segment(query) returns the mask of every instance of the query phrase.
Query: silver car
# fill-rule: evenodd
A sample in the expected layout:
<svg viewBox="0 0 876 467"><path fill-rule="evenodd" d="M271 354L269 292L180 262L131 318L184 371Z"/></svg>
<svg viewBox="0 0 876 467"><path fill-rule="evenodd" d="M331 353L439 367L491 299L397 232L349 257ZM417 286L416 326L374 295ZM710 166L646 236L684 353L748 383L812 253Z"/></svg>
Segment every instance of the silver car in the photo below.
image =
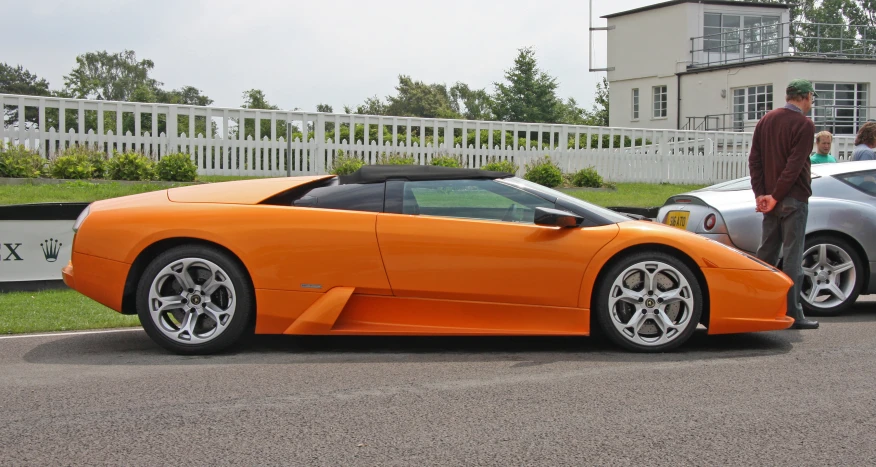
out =
<svg viewBox="0 0 876 467"><path fill-rule="evenodd" d="M801 293L806 311L812 314L829 315L837 314L853 304L859 295L876 293L876 275L871 273L876 265L876 161L862 161L812 165L812 196L810 200L803 259L804 281ZM657 220L704 236L752 254L756 253L761 237L762 214L755 212L755 197L750 185L750 176L670 197L659 210Z"/></svg>

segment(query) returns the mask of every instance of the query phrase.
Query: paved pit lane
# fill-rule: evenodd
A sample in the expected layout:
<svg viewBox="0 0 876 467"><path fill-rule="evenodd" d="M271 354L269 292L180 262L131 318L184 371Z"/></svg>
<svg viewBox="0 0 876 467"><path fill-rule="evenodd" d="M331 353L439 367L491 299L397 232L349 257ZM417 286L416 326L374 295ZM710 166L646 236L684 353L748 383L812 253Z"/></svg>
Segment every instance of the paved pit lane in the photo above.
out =
<svg viewBox="0 0 876 467"><path fill-rule="evenodd" d="M681 351L655 355L630 354L589 338L383 338L259 337L233 353L205 358L170 355L152 343L142 331L44 335L0 340L0 465L567 465L876 465L876 302L865 298L842 317L821 318L821 329L724 336L696 335Z"/></svg>

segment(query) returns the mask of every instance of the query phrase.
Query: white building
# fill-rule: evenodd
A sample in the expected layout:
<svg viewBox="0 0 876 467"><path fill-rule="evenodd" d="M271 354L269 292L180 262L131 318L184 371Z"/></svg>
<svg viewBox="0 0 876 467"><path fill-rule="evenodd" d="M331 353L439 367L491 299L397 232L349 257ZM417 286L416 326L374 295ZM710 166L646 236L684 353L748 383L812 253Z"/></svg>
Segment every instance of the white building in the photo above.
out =
<svg viewBox="0 0 876 467"><path fill-rule="evenodd" d="M812 81L819 95L811 115L818 130L826 129L836 134L854 134L863 122L876 118L876 96L872 88L876 77L876 28L791 22L788 6L734 1L676 0L604 16L608 22L608 78L610 86L610 126L664 129L683 129L751 131L763 113L785 104L785 86L793 78L804 78Z"/></svg>

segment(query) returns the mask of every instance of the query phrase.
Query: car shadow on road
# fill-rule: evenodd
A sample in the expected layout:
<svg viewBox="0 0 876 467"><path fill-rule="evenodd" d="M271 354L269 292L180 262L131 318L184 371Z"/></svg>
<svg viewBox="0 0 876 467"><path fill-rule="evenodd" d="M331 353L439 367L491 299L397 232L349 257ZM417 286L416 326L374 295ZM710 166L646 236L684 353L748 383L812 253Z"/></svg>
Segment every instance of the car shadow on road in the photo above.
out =
<svg viewBox="0 0 876 467"><path fill-rule="evenodd" d="M24 360L32 363L84 365L189 365L226 363L231 364L294 364L420 362L460 362L499 361L514 362L521 367L563 361L602 362L670 362L770 356L787 353L800 338L800 331L782 331L733 335L710 336L699 330L681 349L659 354L630 353L598 338L569 337L448 337L326 336L254 336L232 350L218 355L202 356L178 356L165 351L152 342L143 332L130 332L71 336L46 342L32 349L24 355Z"/></svg>
<svg viewBox="0 0 876 467"><path fill-rule="evenodd" d="M867 301L858 301L851 307L843 312L838 316L811 316L812 318L825 323L851 323L876 322L876 301L871 301L871 297L867 297Z"/></svg>

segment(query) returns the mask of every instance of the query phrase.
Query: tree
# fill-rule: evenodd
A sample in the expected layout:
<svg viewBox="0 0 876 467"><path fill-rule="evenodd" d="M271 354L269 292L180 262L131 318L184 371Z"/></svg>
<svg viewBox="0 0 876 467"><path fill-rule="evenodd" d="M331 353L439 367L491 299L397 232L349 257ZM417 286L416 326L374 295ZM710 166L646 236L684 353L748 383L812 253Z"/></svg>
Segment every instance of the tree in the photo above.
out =
<svg viewBox="0 0 876 467"><path fill-rule="evenodd" d="M184 86L177 90L166 91L162 90L157 90L156 95L157 102L184 105L209 106L214 102L208 96L201 94L201 90L192 86Z"/></svg>
<svg viewBox="0 0 876 467"><path fill-rule="evenodd" d="M586 113L586 120L585 124L596 126L609 126L609 84L607 77L603 77L602 82L597 84L596 89L595 101L592 108L592 111Z"/></svg>
<svg viewBox="0 0 876 467"><path fill-rule="evenodd" d="M375 96L366 99L364 104L358 106L353 113L350 108L345 108L346 113L352 113L364 115L387 115L387 105L381 101L379 97L375 95Z"/></svg>
<svg viewBox="0 0 876 467"><path fill-rule="evenodd" d="M531 48L521 48L512 68L506 71L505 76L507 83L494 83L496 90L493 100L493 112L498 120L520 122L545 123L557 123L563 114L563 103L555 94L558 85L555 78L538 69L535 55Z"/></svg>
<svg viewBox="0 0 876 467"><path fill-rule="evenodd" d="M477 120L492 120L491 108L493 104L491 96L483 89L470 89L468 85L458 81L450 90L451 104L453 111L466 119Z"/></svg>
<svg viewBox="0 0 876 467"><path fill-rule="evenodd" d="M0 63L0 93L11 94L19 94L41 96L50 96L49 83L44 79L38 77L25 69L19 64L16 68L5 63ZM9 110L4 109L5 113L4 125L14 125L18 120L18 116L17 109L13 110ZM38 124L38 113L37 109L32 108L30 109L25 109L25 121L31 124Z"/></svg>
<svg viewBox="0 0 876 467"><path fill-rule="evenodd" d="M278 106L269 103L264 92L259 89L251 89L244 92L242 96L244 100L242 107L248 109L279 110ZM244 123L244 139L251 137L255 140L255 119L247 118ZM260 123L260 138L271 137L271 119L262 119ZM277 120L276 138L288 138L286 124L285 120ZM236 137L238 129L231 130L232 137ZM298 131L297 127L293 126L293 133ZM238 121L238 128L240 126Z"/></svg>
<svg viewBox="0 0 876 467"><path fill-rule="evenodd" d="M85 53L76 57L77 66L64 79L66 88L70 93L78 98L103 100L130 101L138 89L142 95L143 89L158 90L162 84L148 75L154 67L154 63L147 59L137 61L135 52L128 50L115 54L111 54L105 51Z"/></svg>
<svg viewBox="0 0 876 467"><path fill-rule="evenodd" d="M442 84L426 84L421 81L415 81L405 75L399 75L399 83L396 88L397 96L388 96L386 111L389 115L430 118L459 118L459 114L452 109L451 98L446 86Z"/></svg>

